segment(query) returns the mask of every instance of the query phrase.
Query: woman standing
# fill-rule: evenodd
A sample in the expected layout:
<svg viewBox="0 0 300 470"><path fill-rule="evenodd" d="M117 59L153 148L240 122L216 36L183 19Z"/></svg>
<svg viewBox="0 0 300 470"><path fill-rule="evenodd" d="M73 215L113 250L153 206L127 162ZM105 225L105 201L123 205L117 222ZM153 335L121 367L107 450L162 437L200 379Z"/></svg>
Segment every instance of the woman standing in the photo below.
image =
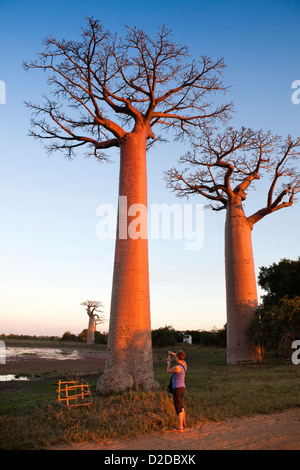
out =
<svg viewBox="0 0 300 470"><path fill-rule="evenodd" d="M183 397L186 389L185 382L185 374L187 369L187 365L185 361L185 353L181 349L178 353L168 352L167 369L167 373L173 374L172 379L173 395L175 410L178 417L178 428L174 429L179 432L183 432L183 428L186 424L185 417L185 411L183 407ZM178 364L171 369L171 355L175 356L177 363Z"/></svg>

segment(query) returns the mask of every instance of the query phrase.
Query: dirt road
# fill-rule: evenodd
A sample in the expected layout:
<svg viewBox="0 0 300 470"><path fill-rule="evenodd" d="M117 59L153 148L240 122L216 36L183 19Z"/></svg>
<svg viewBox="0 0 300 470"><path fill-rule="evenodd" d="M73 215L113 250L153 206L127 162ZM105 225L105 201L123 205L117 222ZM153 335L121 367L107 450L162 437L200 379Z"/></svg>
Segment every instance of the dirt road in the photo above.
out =
<svg viewBox="0 0 300 470"><path fill-rule="evenodd" d="M101 444L87 442L55 447L55 449L86 450L204 450L300 450L300 408L293 409L271 415L259 415L252 417L230 419L226 421L205 423L191 429L187 429L181 434L176 432L170 431L163 434L151 434L132 440L114 440Z"/></svg>

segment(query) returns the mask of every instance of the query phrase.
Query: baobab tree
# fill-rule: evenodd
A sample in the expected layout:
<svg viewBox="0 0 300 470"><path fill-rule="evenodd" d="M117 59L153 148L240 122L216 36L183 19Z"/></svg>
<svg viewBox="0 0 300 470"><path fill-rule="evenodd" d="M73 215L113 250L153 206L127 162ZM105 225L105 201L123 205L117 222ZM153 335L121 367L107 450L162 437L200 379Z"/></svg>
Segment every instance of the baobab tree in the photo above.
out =
<svg viewBox="0 0 300 470"><path fill-rule="evenodd" d="M251 237L254 224L269 214L292 205L300 188L300 173L292 166L300 154L300 138L292 139L289 135L285 140L268 132L257 132L244 128L237 130L228 127L224 133L204 132L192 151L181 157L179 162L185 166L182 171L172 167L166 174L167 183L180 197L199 194L210 201L209 207L217 211L226 209L225 236L225 261L227 320L227 364L235 365L244 362L260 362L260 351L251 344L247 331L255 315L258 305L257 289ZM266 202L264 206L249 216L245 215L243 203L246 199L248 191L263 174L271 178L267 191Z"/></svg>
<svg viewBox="0 0 300 470"><path fill-rule="evenodd" d="M96 325L104 322L104 317L99 315L98 313L103 313L103 304L99 301L95 301L87 300L80 304L86 307L86 310L89 318L87 334L87 344L94 344L95 340L95 337Z"/></svg>
<svg viewBox="0 0 300 470"><path fill-rule="evenodd" d="M107 356L105 370L99 380L97 388L101 393L111 390L119 391L133 387L147 389L155 387L151 339L148 257L148 245L146 223L137 223L132 235L130 224L140 217L143 208L147 208L146 150L153 142L164 139L158 134L154 134L154 126L163 132L172 129L177 139L192 134L195 126L207 127L227 118L231 110L231 104L215 106L211 105L211 94L227 91L222 82L222 73L225 66L223 59L214 60L204 56L198 61L190 59L188 48L171 41L171 31L162 26L153 39L143 31L128 27L125 37L120 39L104 29L100 23L90 17L87 27L81 30L81 41L59 41L51 37L45 40L45 49L35 61L25 63L25 69L37 69L50 73L48 82L53 92L53 99L47 97L42 105L27 103L33 114L33 124L31 135L49 143L49 151L64 150L70 158L78 148L87 147L90 154L101 160L106 158L105 150L115 147L119 149L120 157L119 196L126 199L128 213L123 211L119 202Z"/></svg>

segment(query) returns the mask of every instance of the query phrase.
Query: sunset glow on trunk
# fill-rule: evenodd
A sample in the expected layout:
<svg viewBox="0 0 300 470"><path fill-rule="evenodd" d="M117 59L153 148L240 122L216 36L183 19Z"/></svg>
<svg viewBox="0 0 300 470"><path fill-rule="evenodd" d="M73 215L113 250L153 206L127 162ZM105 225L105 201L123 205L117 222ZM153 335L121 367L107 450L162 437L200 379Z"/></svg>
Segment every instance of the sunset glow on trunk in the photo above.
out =
<svg viewBox="0 0 300 470"><path fill-rule="evenodd" d="M244 213L241 201L237 201L234 203L228 204L227 209L225 229L225 264L226 286L227 320L227 361L229 365L234 365L245 362L256 362L261 360L260 354L256 348L252 346L247 331L255 315L258 305L258 301L251 235L252 227L250 226Z"/></svg>
<svg viewBox="0 0 300 470"><path fill-rule="evenodd" d="M120 391L130 387L149 389L154 387L155 383L154 379L151 336L148 255L148 239L128 237L128 229L132 220L127 215L127 210L118 219L111 305L109 334L106 365L104 374L99 379L97 389L103 391L110 389ZM119 196L127 196L128 207L137 204L142 204L147 207L146 132L142 135L130 134L121 147L120 175L119 186ZM127 236L124 232L126 226Z"/></svg>

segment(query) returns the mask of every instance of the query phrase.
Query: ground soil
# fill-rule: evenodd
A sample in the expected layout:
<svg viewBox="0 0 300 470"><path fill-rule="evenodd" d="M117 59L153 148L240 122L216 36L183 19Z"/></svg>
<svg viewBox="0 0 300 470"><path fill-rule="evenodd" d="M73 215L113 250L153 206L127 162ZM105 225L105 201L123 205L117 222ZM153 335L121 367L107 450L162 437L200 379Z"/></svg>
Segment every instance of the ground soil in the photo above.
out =
<svg viewBox="0 0 300 470"><path fill-rule="evenodd" d="M262 415L240 418L235 418L220 422L210 422L204 423L190 429L185 429L183 434L171 431L162 434L158 433L149 434L135 439L125 440L111 440L102 444L90 442L69 444L54 447L57 449L84 450L111 450L115 449L126 450L223 450L300 450L300 408L296 408L270 415ZM94 373L104 366L105 356L104 351L100 359L98 354L74 360L68 359L63 360L47 359L41 359L37 357L28 357L17 360L12 358L4 365L0 366L0 374L20 374L25 372L35 374L51 371L62 371L72 373L87 371Z"/></svg>
<svg viewBox="0 0 300 470"><path fill-rule="evenodd" d="M92 442L68 444L55 447L56 449L75 450L175 450L294 450L300 450L300 409L296 408L270 415L259 415L251 417L230 419L222 422L212 422L201 424L191 429L186 429L182 434L177 432L169 431L163 434L154 433L130 440L113 440L100 445Z"/></svg>

